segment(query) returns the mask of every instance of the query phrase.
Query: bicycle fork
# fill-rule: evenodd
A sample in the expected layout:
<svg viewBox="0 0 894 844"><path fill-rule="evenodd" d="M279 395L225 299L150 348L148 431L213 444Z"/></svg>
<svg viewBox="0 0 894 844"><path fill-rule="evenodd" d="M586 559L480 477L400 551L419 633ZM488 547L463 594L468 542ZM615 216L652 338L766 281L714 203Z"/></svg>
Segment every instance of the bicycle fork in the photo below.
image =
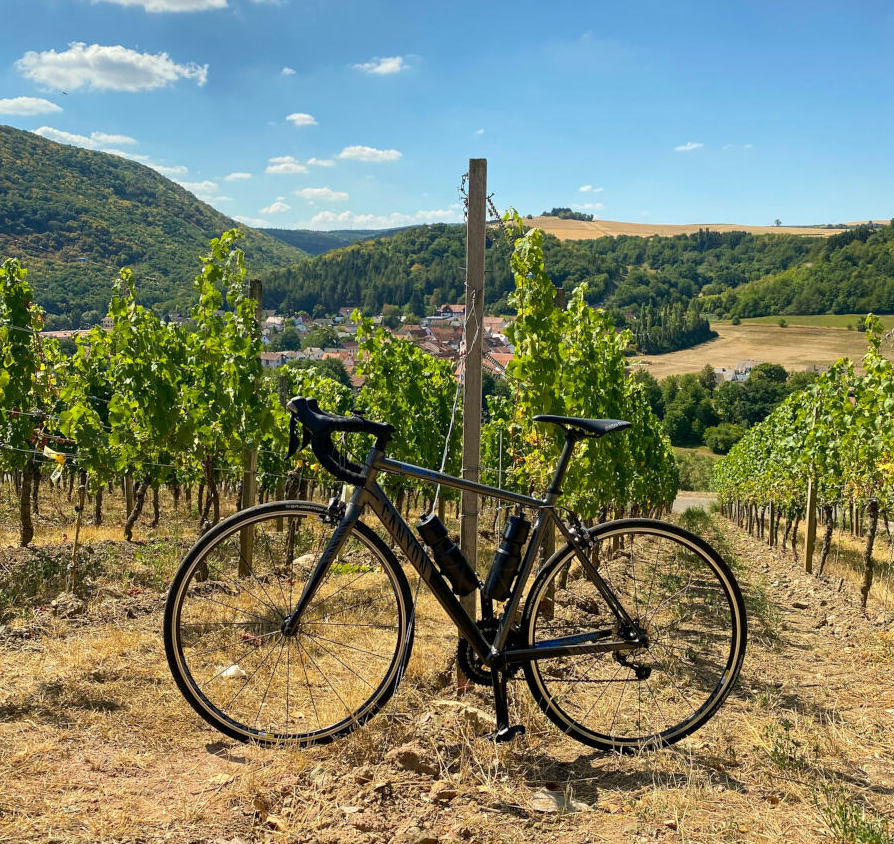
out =
<svg viewBox="0 0 894 844"><path fill-rule="evenodd" d="M332 562L336 559L350 532L362 514L362 509L353 498L341 518L334 500L330 508L330 517L334 520L338 520L338 524L334 532L309 578L293 610L283 621L280 628L283 635L289 637L296 635L301 617L307 606L313 598L331 566Z"/></svg>

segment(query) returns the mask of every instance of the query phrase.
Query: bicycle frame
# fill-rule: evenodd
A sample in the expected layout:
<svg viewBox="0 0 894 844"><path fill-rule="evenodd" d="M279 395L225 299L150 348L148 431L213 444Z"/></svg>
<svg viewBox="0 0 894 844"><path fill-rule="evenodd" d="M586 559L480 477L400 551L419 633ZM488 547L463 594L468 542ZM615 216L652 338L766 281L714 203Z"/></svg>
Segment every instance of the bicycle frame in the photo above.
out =
<svg viewBox="0 0 894 844"><path fill-rule="evenodd" d="M283 623L283 632L293 630L354 525L368 506L376 515L463 636L485 665L499 669L511 664L584 653L630 651L646 645L633 621L582 548L581 542L555 512L555 503L560 494L560 484L568 465L577 438L569 434L545 498L541 499L490 486L388 458L374 445L365 462L366 478L363 486L356 486L343 516L291 614ZM487 641L476 623L454 594L448 582L431 560L420 542L375 479L379 472L402 475L537 509L537 517L520 566L517 578L492 644ZM613 627L524 648L506 647L525 587L534 569L542 538L548 525L556 526L577 554L588 574L627 633L623 636Z"/></svg>

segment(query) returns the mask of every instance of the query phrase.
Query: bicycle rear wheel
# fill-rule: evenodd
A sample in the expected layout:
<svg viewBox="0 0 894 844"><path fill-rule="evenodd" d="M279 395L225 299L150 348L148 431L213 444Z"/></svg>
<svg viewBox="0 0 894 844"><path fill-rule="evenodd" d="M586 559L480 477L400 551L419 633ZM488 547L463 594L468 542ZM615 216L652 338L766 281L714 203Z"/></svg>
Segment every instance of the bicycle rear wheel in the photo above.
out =
<svg viewBox="0 0 894 844"><path fill-rule="evenodd" d="M605 750L630 751L672 744L702 726L716 711L730 691L742 664L746 641L746 617L741 592L727 564L700 538L674 525L647 519L626 519L600 525L588 531L592 541L589 558L632 619L647 634L648 646L634 651L583 654L533 661L524 665L526 680L538 705L559 728L582 743ZM530 646L617 627L618 621L573 549L566 545L547 562L535 580L525 606L521 626Z"/></svg>
<svg viewBox="0 0 894 844"><path fill-rule="evenodd" d="M277 502L249 508L220 523L199 540L183 560L169 591L164 618L164 640L169 666L181 692L200 716L224 734L245 742L321 744L352 731L370 718L393 694L409 658L412 642L410 588L393 554L368 526L358 522L350 531L341 550L303 616L294 635L285 636L280 629L337 526L322 506L307 502Z"/></svg>

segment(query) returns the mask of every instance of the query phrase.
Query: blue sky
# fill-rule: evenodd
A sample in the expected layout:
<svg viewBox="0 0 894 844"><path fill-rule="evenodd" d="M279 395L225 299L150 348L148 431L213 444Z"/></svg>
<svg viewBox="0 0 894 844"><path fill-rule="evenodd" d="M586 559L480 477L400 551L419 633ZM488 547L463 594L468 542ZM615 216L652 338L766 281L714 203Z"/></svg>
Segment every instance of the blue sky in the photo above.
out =
<svg viewBox="0 0 894 844"><path fill-rule="evenodd" d="M368 228L463 219L457 188L472 156L488 158L488 188L498 206L535 214L555 206L570 206L606 219L662 223L716 222L805 224L894 217L894 109L894 7L884 2L685 2L605 2L601 0L431 3L366 0L2 0L4 38L0 42L0 121L56 140L119 153L155 167L224 213L249 224L293 228Z"/></svg>

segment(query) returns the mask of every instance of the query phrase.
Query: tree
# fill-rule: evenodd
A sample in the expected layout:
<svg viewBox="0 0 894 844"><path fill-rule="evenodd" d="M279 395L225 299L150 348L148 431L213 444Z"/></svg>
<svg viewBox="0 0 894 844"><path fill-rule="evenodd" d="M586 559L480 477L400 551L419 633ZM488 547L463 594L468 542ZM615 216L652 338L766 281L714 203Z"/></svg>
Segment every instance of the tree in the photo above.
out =
<svg viewBox="0 0 894 844"><path fill-rule="evenodd" d="M338 334L332 326L316 326L308 331L302 341L302 346L304 349L313 348L327 348L339 346Z"/></svg>
<svg viewBox="0 0 894 844"><path fill-rule="evenodd" d="M301 371L310 370L335 381L350 389L352 385L350 378L341 360L332 357L319 360L301 359L290 361L286 364L287 368Z"/></svg>
<svg viewBox="0 0 894 844"><path fill-rule="evenodd" d="M277 332L272 336L267 348L270 351L293 350L298 350L302 348L302 337L293 324L287 324L281 332Z"/></svg>
<svg viewBox="0 0 894 844"><path fill-rule="evenodd" d="M656 378L645 368L639 367L634 370L631 377L633 381L641 386L645 396L653 412L657 418L662 419L664 415L664 400L660 384Z"/></svg>
<svg viewBox="0 0 894 844"><path fill-rule="evenodd" d="M709 394L713 395L715 389L717 385L713 366L707 362L699 374L699 382Z"/></svg>
<svg viewBox="0 0 894 844"><path fill-rule="evenodd" d="M727 454L735 443L739 441L745 433L745 429L737 425L724 422L716 426L706 428L704 432L704 443L716 454Z"/></svg>

